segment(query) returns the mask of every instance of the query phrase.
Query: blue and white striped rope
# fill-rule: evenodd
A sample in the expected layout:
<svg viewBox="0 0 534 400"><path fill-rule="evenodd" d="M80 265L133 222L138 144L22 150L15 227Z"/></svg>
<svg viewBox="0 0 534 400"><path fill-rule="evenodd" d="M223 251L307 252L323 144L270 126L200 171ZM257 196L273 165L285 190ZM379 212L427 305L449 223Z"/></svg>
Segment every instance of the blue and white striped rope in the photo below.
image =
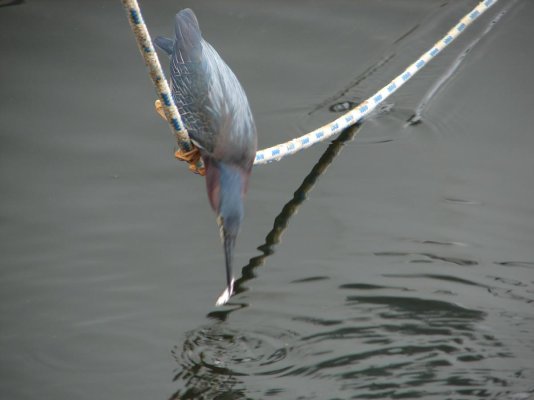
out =
<svg viewBox="0 0 534 400"><path fill-rule="evenodd" d="M312 131L302 136L281 144L261 150L257 152L254 164L257 165L269 163L273 161L277 161L286 156L292 154L309 147L317 143L328 139L336 135L346 128L360 121L369 114L381 103L390 96L423 68L446 47L458 37L466 28L469 25L499 0L483 0L474 9L465 16L441 39L403 72L394 79L387 85L369 98L345 114L330 123Z"/></svg>
<svg viewBox="0 0 534 400"><path fill-rule="evenodd" d="M188 152L192 150L191 142L178 110L173 100L169 86L166 80L147 28L142 16L137 0L121 0L126 11L130 25L135 36L140 51L144 59L155 87L158 96L161 102L166 117L172 131L176 138L179 148L185 152Z"/></svg>

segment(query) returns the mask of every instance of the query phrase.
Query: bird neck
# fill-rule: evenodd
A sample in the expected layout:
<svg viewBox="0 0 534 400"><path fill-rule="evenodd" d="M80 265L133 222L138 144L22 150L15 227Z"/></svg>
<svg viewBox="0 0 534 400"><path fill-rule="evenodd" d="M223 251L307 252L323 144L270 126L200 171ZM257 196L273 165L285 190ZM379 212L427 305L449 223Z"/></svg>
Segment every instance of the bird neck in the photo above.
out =
<svg viewBox="0 0 534 400"><path fill-rule="evenodd" d="M244 212L243 207L243 200L245 181L245 174L239 167L221 162L219 165L219 196L218 213L222 218L227 228L236 233L242 221Z"/></svg>

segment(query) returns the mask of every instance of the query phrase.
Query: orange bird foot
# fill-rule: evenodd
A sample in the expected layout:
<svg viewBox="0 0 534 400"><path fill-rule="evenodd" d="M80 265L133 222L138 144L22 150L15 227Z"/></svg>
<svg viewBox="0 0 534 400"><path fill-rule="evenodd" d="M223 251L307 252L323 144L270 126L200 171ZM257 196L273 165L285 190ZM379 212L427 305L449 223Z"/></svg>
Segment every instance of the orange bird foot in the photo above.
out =
<svg viewBox="0 0 534 400"><path fill-rule="evenodd" d="M204 176L206 175L205 167L198 168L196 164L197 164L200 159L200 151L196 146L192 145L192 150L188 152L185 152L181 150L177 150L175 153L175 157L179 160L187 162L189 164L188 169L192 172ZM168 120L165 115L163 105L159 99L155 101L155 108L157 113L166 121Z"/></svg>
<svg viewBox="0 0 534 400"><path fill-rule="evenodd" d="M197 165L201 157L199 149L193 145L192 151L185 152L179 149L175 152L175 156L178 160L185 161L189 164L188 169L192 172L204 176L206 175L205 167L198 168Z"/></svg>

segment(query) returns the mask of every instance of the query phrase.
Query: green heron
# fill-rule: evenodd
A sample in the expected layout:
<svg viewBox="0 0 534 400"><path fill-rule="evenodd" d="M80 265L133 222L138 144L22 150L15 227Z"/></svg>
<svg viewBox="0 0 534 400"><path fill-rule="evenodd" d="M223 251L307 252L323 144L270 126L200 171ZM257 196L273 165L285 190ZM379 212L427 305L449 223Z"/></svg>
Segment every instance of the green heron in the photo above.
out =
<svg viewBox="0 0 534 400"><path fill-rule="evenodd" d="M172 83L172 95L191 139L198 150L205 166L206 185L210 205L216 213L225 255L227 287L217 301L217 305L223 304L232 296L234 280L232 272L233 253L238 232L244 216L243 202L257 147L257 139L256 128L245 92L234 74L211 45L203 39L196 16L189 8L177 13L175 19L175 39L158 37L154 43L170 56L170 68Z"/></svg>

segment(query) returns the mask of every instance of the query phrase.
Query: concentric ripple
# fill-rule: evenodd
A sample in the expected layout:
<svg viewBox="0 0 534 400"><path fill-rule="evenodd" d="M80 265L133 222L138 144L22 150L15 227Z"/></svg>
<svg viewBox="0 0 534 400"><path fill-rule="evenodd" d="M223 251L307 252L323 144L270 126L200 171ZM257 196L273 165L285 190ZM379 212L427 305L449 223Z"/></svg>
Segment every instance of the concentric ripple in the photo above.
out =
<svg viewBox="0 0 534 400"><path fill-rule="evenodd" d="M258 327L254 330L240 329L234 326L230 327L224 323L219 323L191 331L187 335L181 347L176 346L173 351L173 355L179 366L174 380L180 382L183 388L176 392L172 398L187 399L210 399L225 393L239 399L239 394L244 388L240 378L244 379L252 376L267 376L280 375L293 368L290 356L293 350L297 335L289 331L279 331L271 327L264 328Z"/></svg>
<svg viewBox="0 0 534 400"><path fill-rule="evenodd" d="M203 374L243 376L258 375L273 375L281 373L291 368L291 364L289 360L289 355L293 349L296 334L288 331L274 331L272 327L264 330L246 331L228 327L223 324L217 324L189 332L183 344L182 349L175 348L173 353L177 361L183 368L191 371L200 369L204 369Z"/></svg>

